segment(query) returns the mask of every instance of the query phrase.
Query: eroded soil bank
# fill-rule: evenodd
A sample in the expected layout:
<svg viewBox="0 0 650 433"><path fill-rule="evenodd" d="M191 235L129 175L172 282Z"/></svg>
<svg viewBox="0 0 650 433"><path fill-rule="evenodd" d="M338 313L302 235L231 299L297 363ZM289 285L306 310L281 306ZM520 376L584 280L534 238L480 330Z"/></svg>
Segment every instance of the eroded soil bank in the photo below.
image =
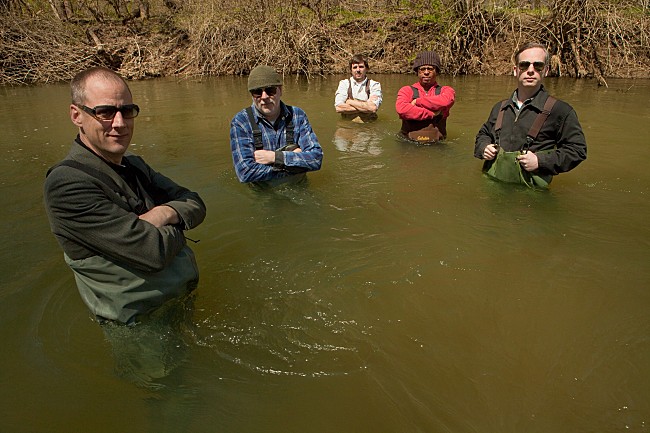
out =
<svg viewBox="0 0 650 433"><path fill-rule="evenodd" d="M28 84L67 81L78 71L94 65L108 66L130 79L166 76L188 76L245 74L259 63L271 64L286 74L322 75L343 73L352 54L361 53L370 58L371 68L375 73L405 73L417 51L433 49L443 58L443 73L498 75L511 73L511 55L518 45L531 41L545 42L551 53L551 75L595 79L605 86L607 77L648 78L650 67L650 13L646 1L574 0L449 0L405 1L369 0L363 3L331 0L287 1L277 0L254 0L244 4L233 0L193 0L182 2L167 0L98 0L92 4L70 0L39 2L0 0L0 84Z"/></svg>

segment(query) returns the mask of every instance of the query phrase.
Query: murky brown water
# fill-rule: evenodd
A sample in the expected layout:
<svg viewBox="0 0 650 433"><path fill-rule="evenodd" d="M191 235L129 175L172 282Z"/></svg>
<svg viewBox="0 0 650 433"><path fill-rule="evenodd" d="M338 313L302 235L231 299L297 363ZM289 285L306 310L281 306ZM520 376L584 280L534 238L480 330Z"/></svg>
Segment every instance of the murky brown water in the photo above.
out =
<svg viewBox="0 0 650 433"><path fill-rule="evenodd" d="M609 80L610 89L598 88L593 81L549 80L546 87L576 108L587 137L590 158L573 172L556 177L549 192L536 192L493 183L480 174L481 163L472 157L474 136L494 103L513 90L514 77L442 77L442 82L456 87L458 99L448 123L448 144L421 148L396 139L399 122L392 106L398 88L415 80L413 76L378 76L386 92L378 123L367 125L342 124L333 110L333 96L339 77L304 81L287 80L284 99L305 109L325 151L323 170L309 175L309 184L259 192L236 182L229 151L228 126L234 113L249 103L243 78L219 78L200 81L158 80L131 84L136 102L142 107L132 149L161 171L200 193L209 207L207 222L187 235L202 241L194 247L202 273L191 319L177 323L174 318L126 336L106 333L88 317L43 212L41 191L45 170L65 155L75 132L67 116L68 92L66 85L0 89L0 188L4 202L4 243L0 250L0 431L5 432L639 432L650 430L650 172L646 167L650 156L650 81ZM155 370L157 361L175 369L137 386L129 377L129 358L141 356L141 368Z"/></svg>

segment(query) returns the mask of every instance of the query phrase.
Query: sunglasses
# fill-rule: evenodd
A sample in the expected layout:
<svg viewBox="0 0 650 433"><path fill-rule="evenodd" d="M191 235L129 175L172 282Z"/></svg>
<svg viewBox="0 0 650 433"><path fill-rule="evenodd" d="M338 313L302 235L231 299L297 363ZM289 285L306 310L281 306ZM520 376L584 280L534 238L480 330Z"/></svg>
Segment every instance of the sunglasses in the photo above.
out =
<svg viewBox="0 0 650 433"><path fill-rule="evenodd" d="M250 93L255 97L261 97L264 91L268 96L273 96L277 93L277 89L276 85L271 87L259 88L251 90Z"/></svg>
<svg viewBox="0 0 650 433"><path fill-rule="evenodd" d="M532 63L534 70L538 72L542 72L546 66L544 62L538 61L534 62L526 61L520 61L518 64L518 68L522 71L527 71Z"/></svg>
<svg viewBox="0 0 650 433"><path fill-rule="evenodd" d="M120 107L109 105L99 105L91 108L84 105L74 104L79 108L92 116L99 121L104 121L113 120L118 111L119 111L124 119L129 119L137 117L139 113L139 107L135 104L127 104Z"/></svg>

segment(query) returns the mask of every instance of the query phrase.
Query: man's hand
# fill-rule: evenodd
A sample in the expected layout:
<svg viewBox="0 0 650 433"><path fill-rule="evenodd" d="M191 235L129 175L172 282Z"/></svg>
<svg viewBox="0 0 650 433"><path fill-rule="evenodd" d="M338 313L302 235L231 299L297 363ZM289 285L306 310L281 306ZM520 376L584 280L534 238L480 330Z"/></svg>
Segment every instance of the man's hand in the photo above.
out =
<svg viewBox="0 0 650 433"><path fill-rule="evenodd" d="M483 155L483 159L486 160L493 160L496 156L498 152L498 148L499 147L494 144L488 144L484 150Z"/></svg>
<svg viewBox="0 0 650 433"><path fill-rule="evenodd" d="M153 208L147 212L139 216L140 219L148 222L158 228L168 225L178 224L180 220L178 213L174 209L169 206L165 205L161 205Z"/></svg>
<svg viewBox="0 0 650 433"><path fill-rule="evenodd" d="M523 169L529 172L535 171L539 166L538 159L535 153L529 151L521 155L517 156L517 160Z"/></svg>
<svg viewBox="0 0 650 433"><path fill-rule="evenodd" d="M254 153L256 163L267 165L273 164L275 161L275 153L274 151L264 150L256 150Z"/></svg>
<svg viewBox="0 0 650 433"><path fill-rule="evenodd" d="M336 107L341 107L338 112L344 112L350 114L359 113L357 112L368 113L372 113L376 112L377 108L376 104L373 102L379 98L375 95L374 95L370 97L370 99L365 101L354 99L348 99L345 104L342 104ZM342 108L345 107L345 110Z"/></svg>

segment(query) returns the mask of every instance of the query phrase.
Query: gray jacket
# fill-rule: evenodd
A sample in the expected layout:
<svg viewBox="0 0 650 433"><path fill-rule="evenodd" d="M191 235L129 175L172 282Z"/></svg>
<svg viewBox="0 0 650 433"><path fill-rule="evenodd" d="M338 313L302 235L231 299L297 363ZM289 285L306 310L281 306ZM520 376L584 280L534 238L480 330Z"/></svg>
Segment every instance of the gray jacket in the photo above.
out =
<svg viewBox="0 0 650 433"><path fill-rule="evenodd" d="M47 176L44 189L45 206L52 231L64 250L65 260L72 269L82 298L94 314L100 317L127 323L167 301L186 292L189 284L198 281L198 272L192 252L186 245L183 231L197 226L205 219L206 208L199 196L152 169L139 157L128 153L124 158L141 173L137 180L139 195L103 160L75 141L65 161L73 161L111 178L112 184L80 169L64 165L56 165ZM162 203L175 209L181 218L181 224L158 228L138 218L140 214Z"/></svg>

